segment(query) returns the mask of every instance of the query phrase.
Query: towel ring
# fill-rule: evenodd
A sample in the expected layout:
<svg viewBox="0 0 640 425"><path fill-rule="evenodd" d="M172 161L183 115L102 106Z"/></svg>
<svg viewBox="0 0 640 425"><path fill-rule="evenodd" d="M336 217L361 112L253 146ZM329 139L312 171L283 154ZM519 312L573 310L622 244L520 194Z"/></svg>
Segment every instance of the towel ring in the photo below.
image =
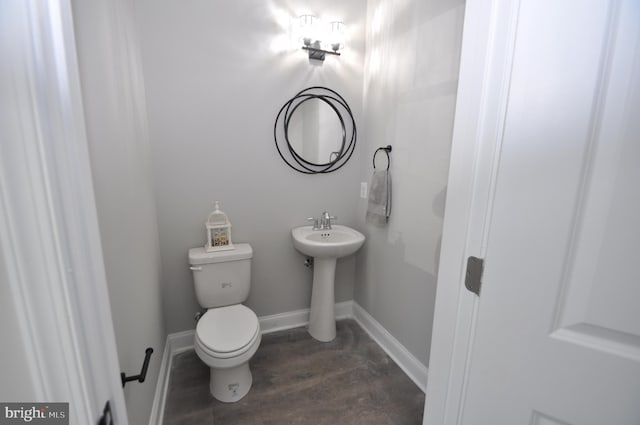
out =
<svg viewBox="0 0 640 425"><path fill-rule="evenodd" d="M387 157L387 171L389 170L390 162L390 158L389 154L392 150L392 146L390 145L385 146L387 147L379 147L375 152L373 156L373 167L375 171L376 166L375 164L376 156L380 150L384 151Z"/></svg>

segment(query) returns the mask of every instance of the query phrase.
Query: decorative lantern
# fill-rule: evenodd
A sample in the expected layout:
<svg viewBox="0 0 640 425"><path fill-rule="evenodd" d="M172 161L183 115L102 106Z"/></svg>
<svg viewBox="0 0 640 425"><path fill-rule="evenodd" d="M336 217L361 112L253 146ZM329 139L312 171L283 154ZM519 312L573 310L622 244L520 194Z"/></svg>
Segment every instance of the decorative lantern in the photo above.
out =
<svg viewBox="0 0 640 425"><path fill-rule="evenodd" d="M207 235L207 242L205 246L205 251L208 252L228 250L233 250L234 248L231 239L231 224L226 214L219 209L219 201L215 201L215 209L209 216L206 223Z"/></svg>

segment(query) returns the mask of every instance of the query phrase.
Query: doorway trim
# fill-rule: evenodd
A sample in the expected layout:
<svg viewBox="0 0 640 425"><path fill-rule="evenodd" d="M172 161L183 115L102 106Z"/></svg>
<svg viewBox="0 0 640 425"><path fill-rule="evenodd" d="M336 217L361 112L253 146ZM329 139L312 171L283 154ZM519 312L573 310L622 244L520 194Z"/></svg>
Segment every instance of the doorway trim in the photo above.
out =
<svg viewBox="0 0 640 425"><path fill-rule="evenodd" d="M475 333L476 320L480 305L479 297L465 289L466 260L470 256L484 258L489 230L488 218L493 204L494 187L500 155L517 27L519 0L480 0L466 3L459 79L442 243L437 290L423 425L456 425L460 423L466 395L467 375L470 365Z"/></svg>

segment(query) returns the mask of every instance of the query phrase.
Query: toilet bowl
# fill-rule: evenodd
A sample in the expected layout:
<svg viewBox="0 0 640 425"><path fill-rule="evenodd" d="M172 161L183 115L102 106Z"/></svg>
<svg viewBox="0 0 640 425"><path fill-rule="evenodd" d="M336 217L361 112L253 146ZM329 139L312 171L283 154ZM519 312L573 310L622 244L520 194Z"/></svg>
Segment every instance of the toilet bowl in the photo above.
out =
<svg viewBox="0 0 640 425"><path fill-rule="evenodd" d="M196 329L195 340L195 350L200 359L211 368L210 373L210 392L218 400L224 402L234 402L239 400L249 392L252 384L252 377L249 367L249 361L255 353L261 341L261 334L257 317L253 311L243 305L239 304L230 306L210 309L200 318Z"/></svg>
<svg viewBox="0 0 640 425"><path fill-rule="evenodd" d="M207 308L206 313L200 317L196 327L194 342L195 350L198 356L210 369L210 391L213 397L220 401L229 403L238 401L248 393L252 384L252 377L249 362L261 343L261 333L258 318L252 310L242 304L248 297L250 284L250 264L252 256L252 248L247 244L237 244L233 251L207 252L202 248L189 249L189 261L193 272L197 299L201 306Z"/></svg>

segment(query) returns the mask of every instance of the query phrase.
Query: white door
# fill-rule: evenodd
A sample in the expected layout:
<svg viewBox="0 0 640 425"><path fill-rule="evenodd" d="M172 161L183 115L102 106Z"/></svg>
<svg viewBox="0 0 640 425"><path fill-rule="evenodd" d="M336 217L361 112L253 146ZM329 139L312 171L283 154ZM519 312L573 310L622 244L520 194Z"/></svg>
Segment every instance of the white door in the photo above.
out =
<svg viewBox="0 0 640 425"><path fill-rule="evenodd" d="M33 403L69 402L69 423L73 425L109 424L124 425L128 423L120 377L92 186L79 83L71 11L69 1L10 0L0 2L0 178L0 258L3 295L9 296L17 326L13 333L20 335L23 346L2 347L11 354L2 358L4 370L15 366L10 360L22 355L27 366L13 373L25 382L23 393L30 393L30 399L5 399L1 401ZM0 382L4 386L13 386L12 382Z"/></svg>
<svg viewBox="0 0 640 425"><path fill-rule="evenodd" d="M640 261L640 0L589 0L520 0L511 19L515 25L511 74L508 87L493 199L491 204L484 274L461 424L508 425L623 425L640 424L640 269L637 265Z"/></svg>

